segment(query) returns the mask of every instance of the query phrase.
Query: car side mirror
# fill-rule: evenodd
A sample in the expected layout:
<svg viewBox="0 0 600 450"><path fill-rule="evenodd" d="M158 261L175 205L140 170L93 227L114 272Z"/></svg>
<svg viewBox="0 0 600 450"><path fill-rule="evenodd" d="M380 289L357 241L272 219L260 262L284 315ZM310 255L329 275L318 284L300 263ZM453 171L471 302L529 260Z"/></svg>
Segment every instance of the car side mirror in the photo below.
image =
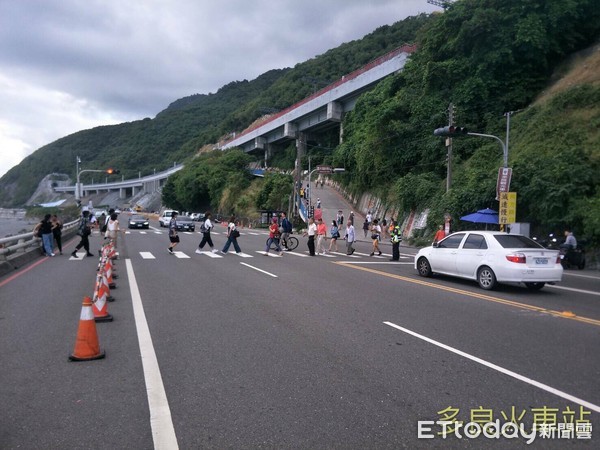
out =
<svg viewBox="0 0 600 450"><path fill-rule="evenodd" d="M432 247L437 248L438 248L439 244L438 242L434 242L432 245Z"/></svg>

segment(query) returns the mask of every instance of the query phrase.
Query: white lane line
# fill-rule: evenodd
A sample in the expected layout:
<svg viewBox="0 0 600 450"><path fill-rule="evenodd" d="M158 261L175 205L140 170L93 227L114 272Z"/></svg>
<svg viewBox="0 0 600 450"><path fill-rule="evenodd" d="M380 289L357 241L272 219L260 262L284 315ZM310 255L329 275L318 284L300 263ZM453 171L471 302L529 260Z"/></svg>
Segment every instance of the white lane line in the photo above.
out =
<svg viewBox="0 0 600 450"><path fill-rule="evenodd" d="M246 263L240 262L240 264L241 264L255 270L263 273L272 277L277 278L278 278L278 276L253 266Z"/></svg>
<svg viewBox="0 0 600 450"><path fill-rule="evenodd" d="M411 262L386 261L380 261L382 262L376 261L337 261L338 263L343 264L364 265L374 264L381 265L413 265L413 263Z"/></svg>
<svg viewBox="0 0 600 450"><path fill-rule="evenodd" d="M594 404L581 399L542 383L509 370L479 358L417 333L397 325L390 322L382 322L387 325L444 349L495 370L555 395L594 411L600 413L600 406Z"/></svg>
<svg viewBox="0 0 600 450"><path fill-rule="evenodd" d="M562 290L564 290L581 293L598 296L600 296L600 292L594 291L583 290L579 289L562 286L552 285L546 285L550 288L552 288Z"/></svg>
<svg viewBox="0 0 600 450"><path fill-rule="evenodd" d="M572 273L567 271L563 271L563 275L578 277L592 279L600 280L600 277L598 276L588 275Z"/></svg>
<svg viewBox="0 0 600 450"><path fill-rule="evenodd" d="M125 259L127 274L129 282L135 321L140 349L150 414L150 421L155 449L179 449L170 410L157 359L154 349L138 286L130 259Z"/></svg>
<svg viewBox="0 0 600 450"><path fill-rule="evenodd" d="M150 252L139 252L142 258L145 259L156 259L154 255Z"/></svg>

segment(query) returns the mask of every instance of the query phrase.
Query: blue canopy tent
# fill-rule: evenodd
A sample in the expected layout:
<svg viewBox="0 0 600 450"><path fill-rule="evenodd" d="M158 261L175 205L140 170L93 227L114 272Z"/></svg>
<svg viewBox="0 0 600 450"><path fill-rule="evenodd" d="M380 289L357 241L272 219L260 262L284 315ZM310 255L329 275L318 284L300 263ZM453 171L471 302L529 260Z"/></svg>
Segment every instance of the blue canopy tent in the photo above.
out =
<svg viewBox="0 0 600 450"><path fill-rule="evenodd" d="M488 224L499 224L498 212L489 208L478 210L477 212L461 217L460 220L467 221L475 223L482 223L486 225L486 230Z"/></svg>

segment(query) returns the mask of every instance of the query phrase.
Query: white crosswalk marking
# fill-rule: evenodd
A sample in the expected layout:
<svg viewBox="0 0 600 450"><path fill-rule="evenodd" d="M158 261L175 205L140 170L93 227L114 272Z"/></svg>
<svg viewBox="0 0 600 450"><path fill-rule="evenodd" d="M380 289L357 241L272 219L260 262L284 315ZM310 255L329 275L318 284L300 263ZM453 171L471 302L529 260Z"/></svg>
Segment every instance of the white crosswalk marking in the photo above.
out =
<svg viewBox="0 0 600 450"><path fill-rule="evenodd" d="M297 256L302 257L309 257L309 255L307 254L300 253L292 251L286 251L288 252L284 252L284 254L289 255Z"/></svg>
<svg viewBox="0 0 600 450"><path fill-rule="evenodd" d="M355 258L359 258L359 256L353 255L347 255L346 253L336 252L331 252L332 254L339 255L345 257Z"/></svg>
<svg viewBox="0 0 600 450"><path fill-rule="evenodd" d="M144 235L148 233L145 231L140 231L140 234L144 234Z"/></svg>
<svg viewBox="0 0 600 450"><path fill-rule="evenodd" d="M256 253L257 253L271 257L276 257L278 258L283 257L278 254L279 253L273 252L268 252L268 253L264 251L256 251Z"/></svg>
<svg viewBox="0 0 600 450"><path fill-rule="evenodd" d="M232 252L229 253L237 254L236 255L241 257L244 258L251 258L254 256L247 254L246 254L242 252L238 253Z"/></svg>
<svg viewBox="0 0 600 450"><path fill-rule="evenodd" d="M201 251L201 254L204 255L208 256L211 258L223 258L223 256L216 253L214 253L211 251Z"/></svg>
<svg viewBox="0 0 600 450"><path fill-rule="evenodd" d="M150 252L139 252L142 258L145 259L156 259L154 255Z"/></svg>
<svg viewBox="0 0 600 450"><path fill-rule="evenodd" d="M173 252L176 257L180 259L188 259L191 257L186 254L180 251L175 251Z"/></svg>

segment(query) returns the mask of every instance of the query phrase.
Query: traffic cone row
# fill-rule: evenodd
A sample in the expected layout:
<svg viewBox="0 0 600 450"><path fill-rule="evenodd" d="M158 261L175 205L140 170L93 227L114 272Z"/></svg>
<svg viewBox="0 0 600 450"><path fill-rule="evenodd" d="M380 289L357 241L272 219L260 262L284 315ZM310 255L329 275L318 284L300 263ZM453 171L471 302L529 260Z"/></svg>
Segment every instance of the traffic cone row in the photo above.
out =
<svg viewBox="0 0 600 450"><path fill-rule="evenodd" d="M101 256L92 299L85 297L83 303L75 345L73 352L68 359L72 361L84 361L100 359L105 357L105 352L100 347L95 322L101 322L112 321L113 317L108 312L108 302L115 300L110 294L110 289L117 287L113 281L114 275L114 266L112 261L117 258L116 251L113 244L111 243L104 246L100 252Z"/></svg>

